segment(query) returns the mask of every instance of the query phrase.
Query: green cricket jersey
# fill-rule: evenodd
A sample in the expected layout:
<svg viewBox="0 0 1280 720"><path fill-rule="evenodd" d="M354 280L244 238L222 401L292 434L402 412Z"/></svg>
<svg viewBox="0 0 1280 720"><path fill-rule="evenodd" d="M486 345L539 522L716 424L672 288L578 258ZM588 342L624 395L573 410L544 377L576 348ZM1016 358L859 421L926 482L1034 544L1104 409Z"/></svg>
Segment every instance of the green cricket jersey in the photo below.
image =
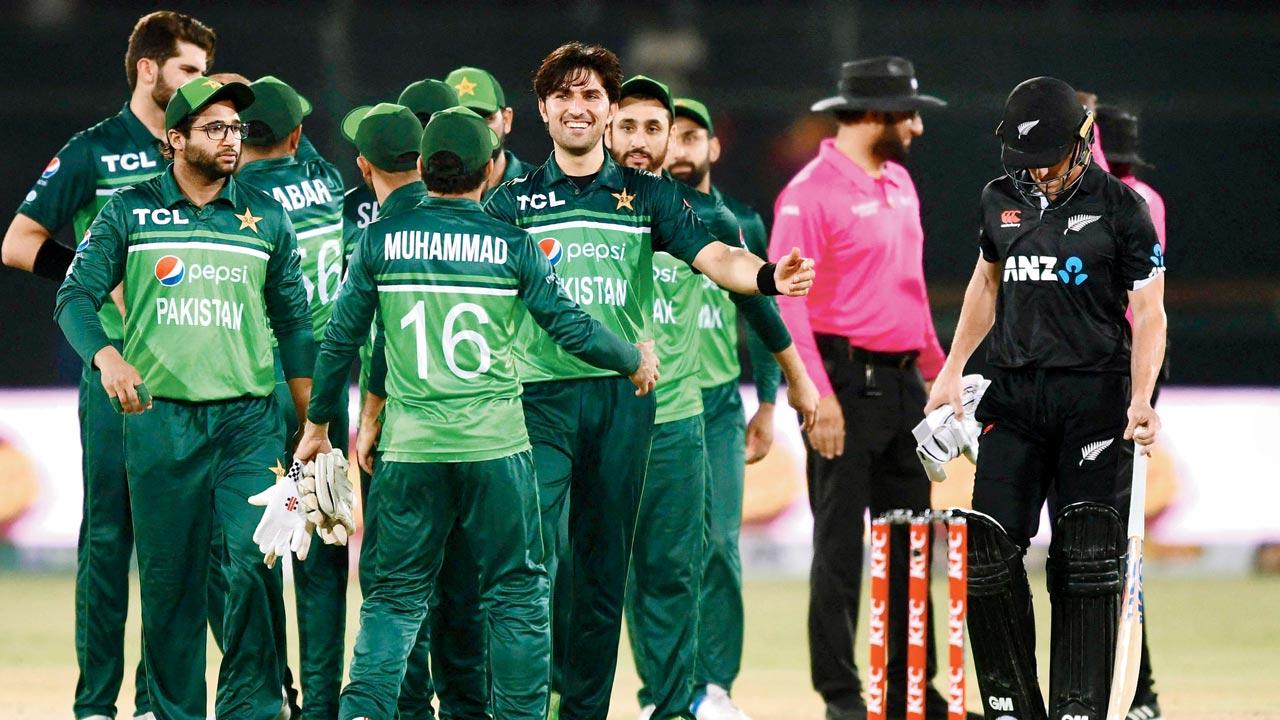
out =
<svg viewBox="0 0 1280 720"><path fill-rule="evenodd" d="M73 346L88 363L108 341L94 313L106 301L111 288L123 281L128 313L124 327L124 358L138 370L154 397L197 402L270 395L275 385L272 333L278 338L286 377L309 377L314 358L311 324L291 223L278 202L230 177L215 199L199 209L184 196L170 171L117 193L94 221L57 296L56 315Z"/></svg>
<svg viewBox="0 0 1280 720"><path fill-rule="evenodd" d="M593 317L630 343L646 335L653 308L654 252L666 251L688 265L713 238L681 195L676 183L644 171L620 166L601 147L604 160L599 172L581 189L558 166L553 157L529 174L500 186L484 207L491 215L527 230L554 268L561 287ZM523 383L605 376L609 372L591 366L565 352L529 318L523 318L517 335L519 375Z"/></svg>
<svg viewBox="0 0 1280 720"><path fill-rule="evenodd" d="M360 236L360 231L364 230L368 225L379 218L380 206L372 189L363 183L346 191L343 200L343 245L345 255L349 258Z"/></svg>
<svg viewBox="0 0 1280 720"><path fill-rule="evenodd" d="M491 460L530 449L520 397L522 391L515 359L515 338L520 317L531 316L555 341L605 373L631 374L640 365L639 351L587 315L560 290L549 262L525 232L487 216L478 203L464 199L428 197L414 208L381 217L367 228L352 257L348 278L325 335L317 367L309 417L316 422L328 422L340 402L350 361L366 338L376 309L384 317L388 399L380 444L382 459L397 462L450 462Z"/></svg>
<svg viewBox="0 0 1280 720"><path fill-rule="evenodd" d="M654 253L654 293L652 326L657 354L661 363L662 381L657 390L656 423L660 424L697 415L703 411L701 388L702 362L700 329L705 319L705 283L718 288L712 281L694 272L691 266L664 252ZM738 244L739 230L736 220L723 204L691 187L675 181L664 173L664 177L673 182L699 218L715 238L727 244Z"/></svg>
<svg viewBox="0 0 1280 720"><path fill-rule="evenodd" d="M52 234L71 222L76 241L81 242L92 221L114 193L124 187L152 178L169 164L161 155L159 142L134 114L126 102L119 113L73 136L48 164L17 211L36 221ZM99 312L103 327L110 340L123 339L122 317L114 303L106 303Z"/></svg>
<svg viewBox="0 0 1280 720"><path fill-rule="evenodd" d="M737 306L728 292L707 281L704 285L704 313L698 326L703 330L701 343L704 389L737 380L741 374L738 350ZM724 194L717 188L712 186L710 195L725 205L736 218L741 232L741 242L754 254L767 261L767 232L761 217L752 207L741 201ZM780 371L776 361L757 335L748 328L747 342L752 362L753 375L761 401L774 402Z"/></svg>
<svg viewBox="0 0 1280 720"><path fill-rule="evenodd" d="M285 210L295 231L301 264L303 280L311 310L314 337L318 340L322 337L341 283L345 264L343 204L343 182L336 168L319 156L303 161L291 156L251 161L241 166L237 173L238 179L247 185L271 195Z"/></svg>
<svg viewBox="0 0 1280 720"><path fill-rule="evenodd" d="M482 202L486 202L501 185L517 178L523 177L537 168L519 159L509 150L503 150L503 155L505 156L507 164L501 179L499 185L487 189L483 195Z"/></svg>

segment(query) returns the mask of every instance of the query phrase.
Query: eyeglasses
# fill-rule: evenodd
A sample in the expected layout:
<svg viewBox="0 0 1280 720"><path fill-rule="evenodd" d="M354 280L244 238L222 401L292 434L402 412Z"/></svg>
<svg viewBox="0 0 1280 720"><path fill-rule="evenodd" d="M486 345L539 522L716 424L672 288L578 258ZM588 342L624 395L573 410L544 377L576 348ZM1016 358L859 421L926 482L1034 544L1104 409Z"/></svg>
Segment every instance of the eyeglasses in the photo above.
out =
<svg viewBox="0 0 1280 720"><path fill-rule="evenodd" d="M219 121L214 121L201 126L193 126L191 130L203 130L211 141L220 141L226 139L228 132L233 133L238 139L242 139L247 135L246 126L241 123L230 124Z"/></svg>

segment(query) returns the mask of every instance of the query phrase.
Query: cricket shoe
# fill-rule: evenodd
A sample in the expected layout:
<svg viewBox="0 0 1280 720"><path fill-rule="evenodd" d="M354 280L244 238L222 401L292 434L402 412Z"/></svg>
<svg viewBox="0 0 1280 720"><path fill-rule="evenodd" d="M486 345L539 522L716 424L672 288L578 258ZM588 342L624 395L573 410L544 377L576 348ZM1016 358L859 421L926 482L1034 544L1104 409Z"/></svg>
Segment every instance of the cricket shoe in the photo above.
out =
<svg viewBox="0 0 1280 720"><path fill-rule="evenodd" d="M1162 720L1162 713L1158 703L1153 698L1153 700L1132 706L1131 710L1126 714L1126 720Z"/></svg>
<svg viewBox="0 0 1280 720"><path fill-rule="evenodd" d="M724 688L710 683L700 695L692 703L690 709L697 720L751 720L748 716L734 703Z"/></svg>
<svg viewBox="0 0 1280 720"><path fill-rule="evenodd" d="M656 710L656 705L652 704L642 706L637 720L651 720Z"/></svg>

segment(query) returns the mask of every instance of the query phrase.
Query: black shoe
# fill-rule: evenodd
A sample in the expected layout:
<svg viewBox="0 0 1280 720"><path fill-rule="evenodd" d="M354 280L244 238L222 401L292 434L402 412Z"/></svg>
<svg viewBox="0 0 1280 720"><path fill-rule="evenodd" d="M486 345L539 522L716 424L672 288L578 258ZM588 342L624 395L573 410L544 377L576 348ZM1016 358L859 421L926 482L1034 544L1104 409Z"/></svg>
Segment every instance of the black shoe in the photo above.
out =
<svg viewBox="0 0 1280 720"><path fill-rule="evenodd" d="M858 703L826 703L825 720L866 720L867 716L867 710L864 704Z"/></svg>
<svg viewBox="0 0 1280 720"><path fill-rule="evenodd" d="M1126 720L1162 720L1162 713L1157 701L1153 696L1151 699L1140 702L1136 701L1135 702L1126 716Z"/></svg>
<svg viewBox="0 0 1280 720"><path fill-rule="evenodd" d="M293 674L290 668L286 666L284 674L284 692L288 711L288 716L289 720L301 720L302 716L302 711L298 702L299 692L295 686Z"/></svg>

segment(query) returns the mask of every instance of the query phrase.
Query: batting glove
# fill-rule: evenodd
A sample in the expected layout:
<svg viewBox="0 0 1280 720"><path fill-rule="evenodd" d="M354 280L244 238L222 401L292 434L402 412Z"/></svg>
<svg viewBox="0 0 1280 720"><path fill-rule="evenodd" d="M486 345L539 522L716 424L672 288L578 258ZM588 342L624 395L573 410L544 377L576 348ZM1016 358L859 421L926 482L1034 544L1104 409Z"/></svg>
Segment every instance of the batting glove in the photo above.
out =
<svg viewBox="0 0 1280 720"><path fill-rule="evenodd" d="M354 492L348 475L349 465L342 450L335 449L327 453L317 455L314 462L308 462L303 471L303 478L299 485L303 505L308 519L316 526L318 534L326 544L345 545L354 530L353 503Z"/></svg>
<svg viewBox="0 0 1280 720"><path fill-rule="evenodd" d="M913 429L913 436L918 442L916 452L930 480L940 483L946 479L944 464L963 454L976 464L981 427L974 417L977 407L990 382L980 375L975 374L962 377L963 387L961 395L964 418L957 418L952 407L945 405L934 410Z"/></svg>
<svg viewBox="0 0 1280 720"><path fill-rule="evenodd" d="M264 556L264 561L268 567L274 567L276 560L292 551L299 561L305 560L308 553L313 525L307 520L300 500L297 481L302 471L302 464L295 461L287 473L278 477L274 485L248 499L250 504L264 508L263 515L252 537Z"/></svg>

